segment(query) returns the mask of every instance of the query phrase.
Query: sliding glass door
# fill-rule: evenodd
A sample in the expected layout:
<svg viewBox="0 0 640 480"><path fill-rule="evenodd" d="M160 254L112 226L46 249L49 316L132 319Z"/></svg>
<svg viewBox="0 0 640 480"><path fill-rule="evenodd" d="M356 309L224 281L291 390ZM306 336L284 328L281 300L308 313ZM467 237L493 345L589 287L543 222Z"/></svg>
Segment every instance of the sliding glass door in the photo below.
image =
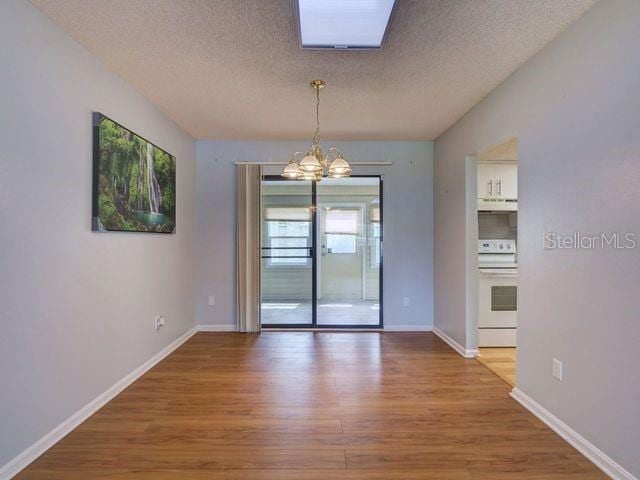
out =
<svg viewBox="0 0 640 480"><path fill-rule="evenodd" d="M382 205L380 176L325 179L318 183L286 180L276 177L265 177L262 186L262 259L261 282L261 319L263 327L288 327L376 328L382 326L381 292L382 288Z"/></svg>
<svg viewBox="0 0 640 480"><path fill-rule="evenodd" d="M316 193L316 222L318 235L317 246L317 324L331 326L349 325L376 326L380 324L380 267L381 259L380 197L380 179L376 177L353 177L344 179L327 180L317 184Z"/></svg>
<svg viewBox="0 0 640 480"><path fill-rule="evenodd" d="M261 321L263 326L282 325L298 327L313 327L314 247L314 233L313 186L310 181L286 181L265 179L262 183L262 250L261 273Z"/></svg>

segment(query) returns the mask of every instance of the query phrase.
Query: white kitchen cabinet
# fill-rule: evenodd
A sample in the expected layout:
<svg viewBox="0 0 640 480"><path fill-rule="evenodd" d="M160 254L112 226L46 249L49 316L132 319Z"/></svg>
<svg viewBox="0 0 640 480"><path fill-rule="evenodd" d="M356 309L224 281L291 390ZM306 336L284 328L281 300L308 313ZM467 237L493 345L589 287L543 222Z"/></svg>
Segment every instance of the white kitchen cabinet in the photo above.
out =
<svg viewBox="0 0 640 480"><path fill-rule="evenodd" d="M492 198L494 193L494 172L492 164L487 164L477 163L477 198Z"/></svg>
<svg viewBox="0 0 640 480"><path fill-rule="evenodd" d="M511 199L517 199L517 164L508 164L496 164L493 166L494 176L496 187L496 193L498 198Z"/></svg>
<svg viewBox="0 0 640 480"><path fill-rule="evenodd" d="M517 199L517 165L510 163L477 163L477 195L479 199Z"/></svg>

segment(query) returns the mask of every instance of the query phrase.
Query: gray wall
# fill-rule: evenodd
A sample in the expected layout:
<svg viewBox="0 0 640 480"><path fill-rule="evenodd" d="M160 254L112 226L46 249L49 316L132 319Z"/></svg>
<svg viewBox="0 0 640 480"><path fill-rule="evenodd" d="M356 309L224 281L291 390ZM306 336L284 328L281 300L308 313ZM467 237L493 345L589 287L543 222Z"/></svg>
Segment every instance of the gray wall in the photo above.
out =
<svg viewBox="0 0 640 480"><path fill-rule="evenodd" d="M435 194L436 326L462 344L470 346L465 323L465 157L515 135L519 145L519 324L517 381L519 388L633 473L640 476L640 409L640 370L638 366L640 338L640 295L640 252L636 250L542 250L543 231L596 233L601 232L640 232L640 56L638 52L640 33L640 3L636 0L603 0L512 76L436 141ZM550 373L553 357L565 362L564 382L557 382Z"/></svg>
<svg viewBox="0 0 640 480"><path fill-rule="evenodd" d="M2 333L0 338L0 467L195 325L194 303L195 279L195 142L121 79L107 69L25 0L3 0L0 4L0 244L0 295ZM177 233L173 235L133 234L99 234L90 232L91 208L92 149L91 110L102 111L172 153L177 158ZM168 324L157 333L152 326L155 314L165 314Z"/></svg>
<svg viewBox="0 0 640 480"><path fill-rule="evenodd" d="M337 144L347 157L355 161L394 161L394 166L355 167L354 174L384 174L384 312L385 326L429 328L433 322L433 198L432 183L433 151L431 142L332 142L328 140L323 142L326 146ZM306 149L306 142L288 141L197 141L197 189L198 245L197 290L196 311L199 324L226 325L235 326L236 310L235 275L235 218L236 212L235 161L287 161L293 151ZM216 306L208 306L208 295L215 295ZM410 306L403 307L404 296L410 297ZM282 167L270 167L275 174Z"/></svg>

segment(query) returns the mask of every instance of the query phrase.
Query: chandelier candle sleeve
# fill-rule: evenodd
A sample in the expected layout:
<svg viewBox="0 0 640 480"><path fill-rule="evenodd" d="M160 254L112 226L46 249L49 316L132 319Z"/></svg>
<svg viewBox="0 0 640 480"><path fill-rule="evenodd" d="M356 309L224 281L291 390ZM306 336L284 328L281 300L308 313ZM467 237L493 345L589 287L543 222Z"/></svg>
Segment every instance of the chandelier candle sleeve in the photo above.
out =
<svg viewBox="0 0 640 480"><path fill-rule="evenodd" d="M319 138L320 124L319 120L320 90L326 86L324 80L312 80L311 87L315 90L316 96L316 129L313 136L312 144L303 159L298 164L295 157L302 152L295 152L292 156L290 161L285 167L281 175L282 177L293 180L308 180L321 181L324 176L331 178L339 178L348 177L351 173L351 168L348 162L344 158L338 148L334 147L329 148L326 158L322 151Z"/></svg>

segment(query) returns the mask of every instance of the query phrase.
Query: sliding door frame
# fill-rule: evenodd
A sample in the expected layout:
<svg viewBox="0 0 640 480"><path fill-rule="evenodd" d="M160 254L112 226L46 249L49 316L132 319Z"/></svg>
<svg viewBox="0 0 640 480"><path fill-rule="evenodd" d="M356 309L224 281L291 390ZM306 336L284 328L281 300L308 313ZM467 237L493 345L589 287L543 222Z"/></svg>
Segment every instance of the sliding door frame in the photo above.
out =
<svg viewBox="0 0 640 480"><path fill-rule="evenodd" d="M343 325L317 325L317 305L318 301L317 294L318 289L317 280L317 257L318 253L317 244L317 189L315 180L311 182L311 209L312 207L311 230L312 242L309 251L311 257L312 279L312 322L310 326L308 323L300 324L262 324L262 329L267 329L271 328L282 329L290 328L295 329L374 329L378 330L384 328L383 299L383 294L384 290L383 281L384 244L383 175L351 175L350 178L378 178L379 181L378 186L380 213L380 254L379 277L379 311L378 313L379 323L376 325L347 324ZM262 181L271 181L294 182L277 175L263 175ZM268 258L264 256L261 258Z"/></svg>

